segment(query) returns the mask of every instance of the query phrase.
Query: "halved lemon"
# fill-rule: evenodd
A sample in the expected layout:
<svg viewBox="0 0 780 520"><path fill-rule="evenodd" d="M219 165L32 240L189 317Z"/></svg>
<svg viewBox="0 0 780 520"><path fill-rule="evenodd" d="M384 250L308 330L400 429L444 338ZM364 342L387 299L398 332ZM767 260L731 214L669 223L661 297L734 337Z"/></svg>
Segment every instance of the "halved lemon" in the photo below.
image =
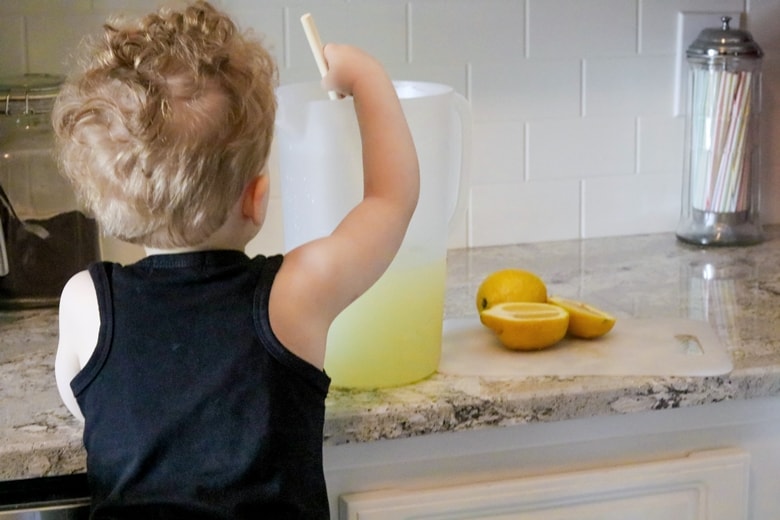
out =
<svg viewBox="0 0 780 520"><path fill-rule="evenodd" d="M569 319L568 311L559 306L546 303L530 302L506 302L496 304L480 313L481 322L496 333L500 342L507 348L517 350L537 350L546 348L553 345L559 341L566 335Z"/></svg>
<svg viewBox="0 0 780 520"><path fill-rule="evenodd" d="M549 303L560 306L568 312L570 316L568 330L569 334L576 337L588 339L596 338L604 335L612 329L616 321L615 317L603 311L583 302L559 297L550 297L548 300Z"/></svg>
<svg viewBox="0 0 780 520"><path fill-rule="evenodd" d="M500 270L492 273L483 280L478 289L476 296L476 306L479 313L497 304L507 302L534 302L545 303L547 299L547 290L543 281L535 274L525 270L509 268Z"/></svg>

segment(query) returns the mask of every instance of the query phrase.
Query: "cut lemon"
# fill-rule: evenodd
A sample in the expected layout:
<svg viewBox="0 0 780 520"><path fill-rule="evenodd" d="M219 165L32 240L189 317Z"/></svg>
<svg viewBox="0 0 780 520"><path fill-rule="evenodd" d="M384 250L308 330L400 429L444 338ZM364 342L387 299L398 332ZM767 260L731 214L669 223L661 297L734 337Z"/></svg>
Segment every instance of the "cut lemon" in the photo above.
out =
<svg viewBox="0 0 780 520"><path fill-rule="evenodd" d="M547 289L542 280L536 275L530 272L518 269L504 269L488 275L479 286L476 296L476 305L479 313L497 304L508 302L535 302L544 303L547 299Z"/></svg>
<svg viewBox="0 0 780 520"><path fill-rule="evenodd" d="M575 337L590 339L602 336L610 331L613 327L616 321L615 317L586 303L579 301L558 297L550 297L548 301L552 304L560 306L568 312L570 317L568 329L568 333Z"/></svg>
<svg viewBox="0 0 780 520"><path fill-rule="evenodd" d="M481 322L496 333L500 342L509 349L522 350L539 350L553 345L562 339L566 334L569 320L569 316L566 310L559 306L544 303L530 302L507 302L494 305L480 313Z"/></svg>

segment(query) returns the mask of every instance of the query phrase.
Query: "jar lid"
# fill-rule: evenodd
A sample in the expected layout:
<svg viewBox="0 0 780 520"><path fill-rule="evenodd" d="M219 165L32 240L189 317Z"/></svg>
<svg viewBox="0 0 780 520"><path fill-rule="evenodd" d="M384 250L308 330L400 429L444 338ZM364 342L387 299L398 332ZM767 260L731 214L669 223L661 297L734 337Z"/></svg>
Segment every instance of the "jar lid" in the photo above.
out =
<svg viewBox="0 0 780 520"><path fill-rule="evenodd" d="M63 76L48 74L24 74L16 76L0 77L0 113L7 115L38 113L46 113L50 112L61 85L64 80Z"/></svg>
<svg viewBox="0 0 780 520"><path fill-rule="evenodd" d="M749 58L759 58L763 56L763 52L748 31L729 28L731 17L725 16L721 18L722 24L720 28L709 28L702 30L697 38L687 49L687 57L719 57L729 56Z"/></svg>

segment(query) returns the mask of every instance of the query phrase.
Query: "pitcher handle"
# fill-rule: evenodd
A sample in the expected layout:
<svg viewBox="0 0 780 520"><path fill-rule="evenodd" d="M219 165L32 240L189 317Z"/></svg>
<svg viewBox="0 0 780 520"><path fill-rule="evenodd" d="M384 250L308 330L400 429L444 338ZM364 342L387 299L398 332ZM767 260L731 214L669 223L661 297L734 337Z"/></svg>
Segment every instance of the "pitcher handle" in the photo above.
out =
<svg viewBox="0 0 780 520"><path fill-rule="evenodd" d="M449 189L448 219L449 231L453 232L454 224L464 216L466 211L471 161L472 131L472 121L470 104L465 97L453 90L454 108L460 120L461 153L460 160L460 174L449 180L450 184Z"/></svg>

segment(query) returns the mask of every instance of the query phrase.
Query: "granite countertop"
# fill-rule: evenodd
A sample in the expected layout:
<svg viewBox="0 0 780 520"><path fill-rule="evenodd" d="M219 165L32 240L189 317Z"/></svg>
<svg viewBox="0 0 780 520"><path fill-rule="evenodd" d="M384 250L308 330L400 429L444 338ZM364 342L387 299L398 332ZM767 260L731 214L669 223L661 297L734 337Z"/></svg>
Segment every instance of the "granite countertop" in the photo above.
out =
<svg viewBox="0 0 780 520"><path fill-rule="evenodd" d="M732 356L734 368L729 375L708 377L472 377L435 374L422 382L397 388L365 391L332 389L327 401L324 443L333 445L536 422L546 422L604 415L633 413L673 407L689 407L731 399L744 399L780 395L780 226L770 226L765 243L745 248L697 248L677 242L673 233L531 244L450 251L448 258L448 283L445 318L474 316L474 295L481 280L492 271L511 266L535 271L546 281L550 293L583 299L620 317L661 317L709 320ZM53 372L57 327L56 311L49 309L0 313L0 480L72 473L85 471L85 456L81 446L81 426L59 402Z"/></svg>

